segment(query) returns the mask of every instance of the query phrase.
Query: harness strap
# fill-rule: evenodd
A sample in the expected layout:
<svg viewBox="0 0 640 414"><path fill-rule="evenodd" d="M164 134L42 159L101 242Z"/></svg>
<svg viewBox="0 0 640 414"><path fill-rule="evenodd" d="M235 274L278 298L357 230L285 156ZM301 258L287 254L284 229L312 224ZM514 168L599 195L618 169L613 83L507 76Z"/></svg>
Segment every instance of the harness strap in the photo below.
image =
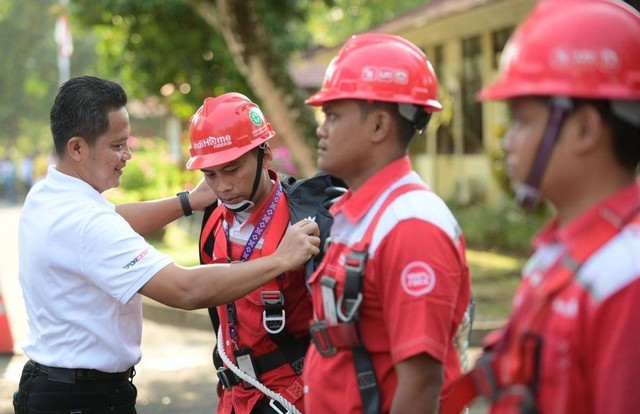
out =
<svg viewBox="0 0 640 414"><path fill-rule="evenodd" d="M277 368L285 364L289 363L287 355L279 347L277 349L255 358L256 367L258 376ZM242 382L229 368L220 367L217 372L220 382L228 389ZM297 344L291 351L292 355L291 356L300 360L304 360L306 349L310 339L308 335L294 340Z"/></svg>
<svg viewBox="0 0 640 414"><path fill-rule="evenodd" d="M340 323L333 325L329 325L323 321L315 321L310 326L310 335L316 347L321 355L326 357L336 354L338 349L343 348L350 348L362 346L355 322L345 323Z"/></svg>
<svg viewBox="0 0 640 414"><path fill-rule="evenodd" d="M343 295L338 299L337 310L339 318L343 323L339 323L337 326L352 322L355 322L355 333L359 339L358 344L350 345L356 371L363 410L364 414L375 414L380 412L380 392L371 358L362 340L358 323L357 325L359 307L362 300L365 267L368 256L368 249L375 230L383 214L391 203L400 196L410 191L427 190L424 185L416 183L408 183L400 186L391 191L377 211L360 242L355 244L352 250L346 257L345 265L346 273Z"/></svg>
<svg viewBox="0 0 640 414"><path fill-rule="evenodd" d="M540 288L522 302L531 303L532 307L522 305L518 308L525 324L525 330L520 329L520 337L514 338L519 346L509 346L508 342L511 336L516 334L514 326L510 323L505 327L505 332L496 346L506 350L506 355L519 362L509 370L500 365L500 358L491 351L483 355L472 370L457 380L443 393L444 397L441 403L441 414L458 414L472 401L479 396L489 397L494 402L502 393L513 387L522 397L523 404L521 408L525 412L535 411L535 404L533 398L536 394L539 383L539 366L542 348L541 333L550 311L553 300L565 287L569 285L585 261L611 239L616 236L623 227L631 223L640 223L637 207L622 217L614 215L615 219L600 218L592 225L590 243L584 243L577 246L552 267L556 269Z"/></svg>
<svg viewBox="0 0 640 414"><path fill-rule="evenodd" d="M200 250L201 262L204 264L208 264L213 262L213 257L226 257L226 237L224 248L225 253L221 256L214 254L214 250L219 251L216 248L215 237L222 225L225 208L218 205L209 216L202 228L200 240Z"/></svg>
<svg viewBox="0 0 640 414"><path fill-rule="evenodd" d="M264 307L263 316L263 324L272 341L277 345L277 349L260 358L256 358L259 372L265 372L288 363L297 375L301 374L304 363L304 359L309 343L309 337L298 340L285 330L285 321L284 300L278 279L272 279L261 287L260 298ZM226 261L231 261L229 246L229 242L223 230L223 237L216 237L222 228L224 222L232 217L224 217L229 211L221 206L213 211L203 228L203 234L207 237L201 237L201 251L213 262L212 256L208 252L213 252L213 257L220 258L224 257ZM257 227L266 224L262 230L266 232L269 227L269 237L263 237L262 255L268 255L275 251L289 223L288 209L285 203L280 202L281 190L276 192L275 202L272 220L265 223L258 223ZM235 303L231 302L226 305L227 316L230 323L229 329L231 339L235 340L238 335L235 327L236 319ZM215 320L219 319L215 308L210 310L210 317L215 312ZM236 378L229 372L228 378ZM222 375L226 375L223 371Z"/></svg>

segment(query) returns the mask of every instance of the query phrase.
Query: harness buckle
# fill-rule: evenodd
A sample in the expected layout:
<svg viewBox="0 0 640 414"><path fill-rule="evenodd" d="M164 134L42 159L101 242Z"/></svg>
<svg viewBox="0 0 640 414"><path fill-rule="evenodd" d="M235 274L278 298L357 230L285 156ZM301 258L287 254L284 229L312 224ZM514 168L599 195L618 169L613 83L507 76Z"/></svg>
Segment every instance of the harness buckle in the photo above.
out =
<svg viewBox="0 0 640 414"><path fill-rule="evenodd" d="M366 258L368 254L365 252L355 251L351 251L349 255L346 258L345 264L345 268L348 272L350 271L361 274L364 273Z"/></svg>
<svg viewBox="0 0 640 414"><path fill-rule="evenodd" d="M342 295L338 298L337 305L337 313L340 320L344 322L350 322L355 319L360 305L362 301L362 279L364 275L365 266L368 254L366 251L352 250L346 257L344 266L346 271L345 289Z"/></svg>
<svg viewBox="0 0 640 414"><path fill-rule="evenodd" d="M218 378L220 383L224 388L228 390L232 388L240 382L240 380L231 370L221 367L215 372Z"/></svg>
<svg viewBox="0 0 640 414"><path fill-rule="evenodd" d="M266 331L271 334L277 334L283 331L285 325L285 321L284 298L282 292L278 291L263 291L261 294L261 302L264 307L263 316L263 325Z"/></svg>
<svg viewBox="0 0 640 414"><path fill-rule="evenodd" d="M269 407L273 409L276 413L281 414L291 414L291 412L287 409L280 403L274 399L270 399L269 403Z"/></svg>
<svg viewBox="0 0 640 414"><path fill-rule="evenodd" d="M310 326L310 335L312 340L319 352L323 357L334 356L337 352L337 348L332 344L329 336L326 329L328 325L322 321L314 321Z"/></svg>

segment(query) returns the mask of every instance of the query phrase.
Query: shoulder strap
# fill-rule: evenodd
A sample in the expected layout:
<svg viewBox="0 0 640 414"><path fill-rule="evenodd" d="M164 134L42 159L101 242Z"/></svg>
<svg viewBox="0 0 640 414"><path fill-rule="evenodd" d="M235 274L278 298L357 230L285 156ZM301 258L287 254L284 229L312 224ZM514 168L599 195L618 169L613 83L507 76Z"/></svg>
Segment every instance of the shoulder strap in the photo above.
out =
<svg viewBox="0 0 640 414"><path fill-rule="evenodd" d="M402 185L391 191L378 209L360 242L355 245L351 252L347 255L345 263L346 273L344 292L339 299L337 310L341 320L346 323L351 322L356 322L357 335L361 338L360 329L357 323L359 306L362 300L362 295L366 261L368 257L368 248L376 228L382 216L390 204L400 196L410 191L427 190L424 185L416 183L411 183ZM352 352L364 414L375 414L380 412L380 395L379 386L370 356L364 344L360 339L360 345L352 347Z"/></svg>
<svg viewBox="0 0 640 414"><path fill-rule="evenodd" d="M429 191L423 184L415 183L409 183L400 186L391 191L377 211L362 238L359 242L355 244L351 252L347 255L345 264L347 275L345 280L344 297L344 303L347 308L347 315L352 312L352 307L361 296L362 288L362 283L364 276L364 268L368 255L368 249L378 224L386 210L398 197L408 192L422 190Z"/></svg>
<svg viewBox="0 0 640 414"><path fill-rule="evenodd" d="M213 262L213 255L215 236L215 229L216 225L221 224L224 208L213 204L205 209L201 227L199 249L200 264L209 264ZM220 325L220 321L216 307L210 307L208 312L214 333L216 336ZM213 359L214 365L217 369L222 366L222 362L217 354L217 349L214 344L213 351Z"/></svg>
<svg viewBox="0 0 640 414"><path fill-rule="evenodd" d="M212 263L214 255L213 253L215 244L215 233L216 227L222 223L224 211L223 206L217 206L207 214L207 209L204 216L200 236L200 264L207 264Z"/></svg>
<svg viewBox="0 0 640 414"><path fill-rule="evenodd" d="M330 198L325 191L332 186L347 187L344 182L321 171L309 178L297 180L291 177L281 177L282 186L287 196L289 204L290 219L292 223L308 218L313 218L318 226L320 231L320 250L319 254L311 258L305 265L305 274L307 279L311 277L315 270L320 264L324 255L325 240L329 237L330 229L333 222L333 217L323 205Z"/></svg>

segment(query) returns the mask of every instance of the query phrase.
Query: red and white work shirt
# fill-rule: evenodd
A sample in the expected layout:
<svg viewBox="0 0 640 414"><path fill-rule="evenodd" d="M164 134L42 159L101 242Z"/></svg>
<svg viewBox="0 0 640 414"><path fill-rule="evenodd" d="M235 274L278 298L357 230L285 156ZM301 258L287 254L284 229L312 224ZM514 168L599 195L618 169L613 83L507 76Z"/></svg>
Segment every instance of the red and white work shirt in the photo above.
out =
<svg viewBox="0 0 640 414"><path fill-rule="evenodd" d="M368 251L363 292L364 298L359 310L359 323L363 341L371 357L381 393L381 412L388 412L397 386L397 377L393 365L423 352L444 363L446 368L445 382L460 374L460 364L452 340L469 302L470 296L469 274L464 252L464 240L457 222L443 201L430 190L405 192L388 206L377 225ZM344 289L345 269L345 258L352 246L360 241L386 196L398 186L409 183L423 183L417 174L412 172L408 157L403 157L379 171L355 192L348 191L332 209L334 221L331 231L331 243L321 265L310 280L314 302L314 315L319 320L325 320L320 282L321 276L329 276L337 280L335 293L338 298ZM356 413L363 412L350 348L342 348L334 356L322 357L313 343L307 354L303 375L305 384L305 410L311 413Z"/></svg>
<svg viewBox="0 0 640 414"><path fill-rule="evenodd" d="M640 222L627 225L586 260L575 274L573 281L552 299L550 311L540 333L541 351L538 386L539 390L535 400L540 413L610 414L638 412L640 405L640 332L636 306L640 305ZM524 317L532 312L522 307L525 298L537 290L547 279L553 266L568 252L580 250L598 238L598 222L604 220L611 222L620 217L629 217L640 208L640 190L637 184L633 184L590 209L565 227L559 228L556 220L540 232L535 241L536 251L523 270L523 281L514 299L513 310L509 323L512 327L508 337L518 338L523 330L520 315ZM492 413L508 413L519 412L513 400L505 399L492 407Z"/></svg>

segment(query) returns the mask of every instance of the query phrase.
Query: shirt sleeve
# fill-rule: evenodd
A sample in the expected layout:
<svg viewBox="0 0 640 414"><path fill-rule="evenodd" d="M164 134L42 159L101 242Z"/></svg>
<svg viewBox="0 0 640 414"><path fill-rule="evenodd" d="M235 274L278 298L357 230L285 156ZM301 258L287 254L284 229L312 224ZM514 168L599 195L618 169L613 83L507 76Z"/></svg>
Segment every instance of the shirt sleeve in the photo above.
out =
<svg viewBox="0 0 640 414"><path fill-rule="evenodd" d="M159 252L141 236L133 230L129 224L116 212L108 211L102 211L85 224L86 228L81 232L80 249L81 253L82 273L104 291L124 304L128 302L138 290L154 276L161 269L171 263L173 259Z"/></svg>
<svg viewBox="0 0 640 414"><path fill-rule="evenodd" d="M382 300L384 317L391 340L392 357L395 363L417 354L425 352L441 362L445 362L455 324L454 320L468 284L468 270L465 262L452 238L434 223L418 219L408 219L399 222L380 244L377 253L376 266L377 284L380 288L379 294Z"/></svg>

